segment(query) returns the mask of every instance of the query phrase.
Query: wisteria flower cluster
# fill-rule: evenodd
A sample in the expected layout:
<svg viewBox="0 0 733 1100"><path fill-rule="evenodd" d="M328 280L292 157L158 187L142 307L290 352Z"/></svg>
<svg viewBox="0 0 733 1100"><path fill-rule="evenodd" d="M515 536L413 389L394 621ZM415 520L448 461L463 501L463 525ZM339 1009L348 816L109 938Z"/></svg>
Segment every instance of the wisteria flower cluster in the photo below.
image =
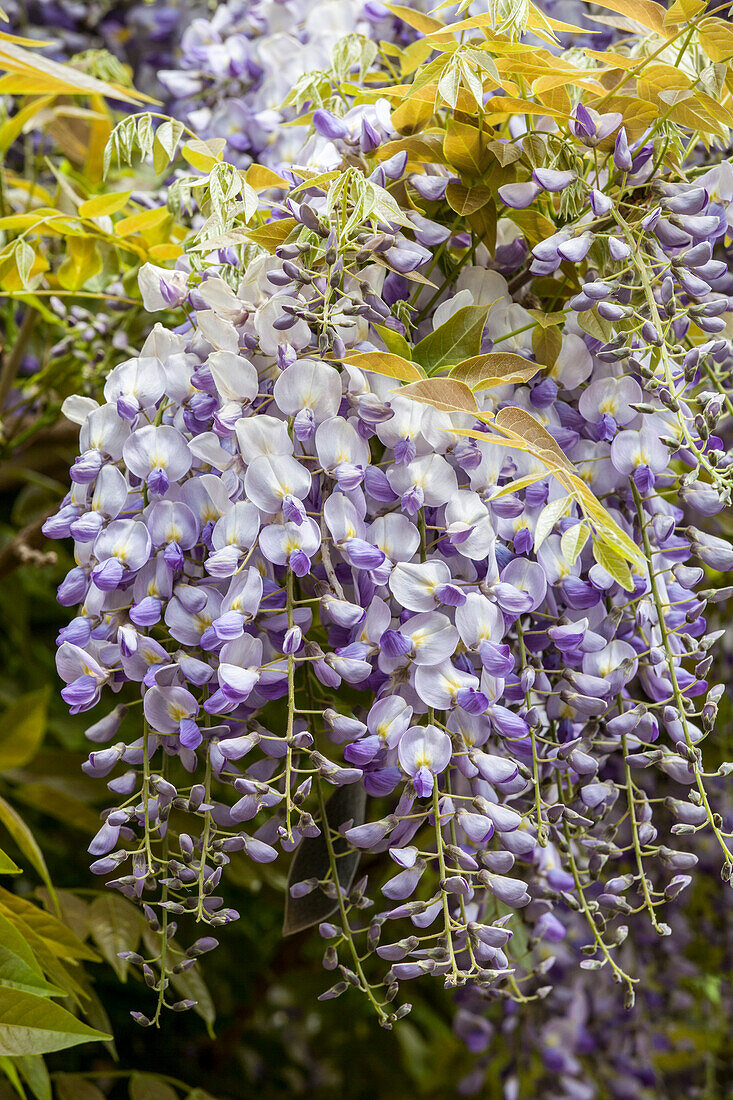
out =
<svg viewBox="0 0 733 1100"><path fill-rule="evenodd" d="M415 41L417 28L404 21L394 9L374 0L326 0L289 0L275 3L227 0L207 19L207 13L198 11L181 36L181 55L175 68L163 69L158 77L172 99L170 110L185 121L204 139L226 139L228 160L245 166L253 160L280 168L309 162L313 140L309 128L297 124L299 114L308 104L312 109L333 106L327 75L334 67L348 75L356 55L366 48L372 60L377 56L376 43L384 42L403 47ZM582 28L570 36L560 31L560 40L574 47L590 43L591 37L582 31L593 28L593 44L599 48L611 42L617 29L588 22L585 5L575 0L549 0L542 9L562 22ZM496 24L510 29L521 18L522 4L497 5ZM415 15L429 12L431 5L422 1L409 6ZM460 18L460 5L450 5L445 14L452 20ZM478 14L473 5L466 9L470 15Z"/></svg>
<svg viewBox="0 0 733 1100"><path fill-rule="evenodd" d="M716 426L725 408L733 351L728 332L730 276L721 252L733 224L731 165L695 166L696 142L723 143L733 119L723 97L730 26L694 6L672 14L647 3L641 32L623 54L586 50L583 64L507 33L491 15L445 25L413 18L422 63L414 69L415 44L396 49L403 83L341 81L342 111L314 110L310 169L266 173L256 215L240 214L206 262L140 271L147 310L181 310L176 330L157 324L137 355L109 373L101 402L70 398L64 410L81 428L71 490L46 533L75 539L76 564L59 589L59 601L80 611L60 635L57 665L71 712L85 712L118 691L125 700L90 726L89 774L106 778L114 799L92 844L93 870L142 906L161 946L156 957L133 956L158 999L145 1025L170 1006L168 979L217 943L211 932L237 918L220 890L234 852L264 863L293 852L286 930L318 925L335 982L323 997L361 989L386 1027L409 1011L399 987L429 975L458 990L457 1026L477 1052L491 1041L480 1007L487 1002L569 997L585 972L599 990L609 972L632 1007L638 978L628 962L648 928L669 937L664 907L689 887L700 844L712 839L725 881L733 870L732 838L715 804L730 766L707 772L702 753L724 688L707 683L718 634L707 627L708 571L733 568L733 548L704 527L731 500L730 460ZM553 22L527 3L525 29L553 43ZM185 953L170 944L178 924L205 931ZM367 872L358 877L359 853L370 853Z"/></svg>

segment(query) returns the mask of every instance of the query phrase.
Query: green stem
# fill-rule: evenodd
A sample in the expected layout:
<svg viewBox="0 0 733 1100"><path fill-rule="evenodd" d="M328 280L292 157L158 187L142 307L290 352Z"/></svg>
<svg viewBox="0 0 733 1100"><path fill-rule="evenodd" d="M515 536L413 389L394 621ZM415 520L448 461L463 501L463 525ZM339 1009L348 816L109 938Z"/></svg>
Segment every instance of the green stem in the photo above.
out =
<svg viewBox="0 0 733 1100"><path fill-rule="evenodd" d="M342 927L342 933L349 947L354 969L359 979L362 989L366 994L377 1014L381 1024L387 1020L388 1016L380 1002L378 1002L364 973L361 961L354 941L342 892L338 875L337 858L335 853L326 811L326 806L320 777L316 777L316 787L321 818L321 827L326 845L329 861L331 876L335 887Z"/></svg>
<svg viewBox="0 0 733 1100"><path fill-rule="evenodd" d="M211 827L211 811L206 810L204 816L204 830L202 838L202 842L198 883L198 901L196 913L196 922L201 921L204 916L204 883L206 864L206 858L208 850ZM206 754L205 791L204 798L206 803L210 803L211 782L212 774L211 759L209 749L209 744L207 741Z"/></svg>
<svg viewBox="0 0 733 1100"><path fill-rule="evenodd" d="M546 848L548 841L548 836L546 827L542 819L542 803L539 773L539 761L535 729L530 726L530 734L532 753L533 778L535 797L535 809L537 824L537 837L539 845ZM517 628L522 670L527 666L527 657L523 631L520 621L517 619ZM525 705L530 708L531 701L529 690L525 694Z"/></svg>
<svg viewBox="0 0 733 1100"><path fill-rule="evenodd" d="M688 750L688 758L695 777L696 786L710 826L723 853L729 871L733 872L733 854L728 847L722 834L715 821L713 812L709 803L696 753L697 751L691 737L685 707L685 702L678 681L674 654L671 647L669 634L664 615L664 606L652 566L653 559L641 497L636 486L632 481L631 486L639 523L645 555L649 565L650 585L664 650L667 660L667 667L677 710L679 714L686 746Z"/></svg>
<svg viewBox="0 0 733 1100"><path fill-rule="evenodd" d="M567 855L581 910L592 933L597 947L609 963L618 981L625 984L629 992L633 996L633 985L638 979L631 978L615 961L596 924L593 914L590 909L585 895L575 857L572 850L570 833L568 823L564 821L563 826L567 850Z"/></svg>
<svg viewBox="0 0 733 1100"><path fill-rule="evenodd" d="M289 842L293 840L292 825L292 807L291 790L293 763L293 756L292 743L294 724L295 704L295 661L293 655L288 655L288 710L286 738L285 785L286 809L286 829ZM294 623L293 608L293 571L288 567L286 586L286 600L288 629L292 628Z"/></svg>
<svg viewBox="0 0 733 1100"><path fill-rule="evenodd" d="M441 895L444 925L448 951L450 959L454 984L458 984L459 970L455 954L452 935L451 918L448 897L443 885L447 876L440 819L438 783L434 781L432 797L436 845L439 866Z"/></svg>

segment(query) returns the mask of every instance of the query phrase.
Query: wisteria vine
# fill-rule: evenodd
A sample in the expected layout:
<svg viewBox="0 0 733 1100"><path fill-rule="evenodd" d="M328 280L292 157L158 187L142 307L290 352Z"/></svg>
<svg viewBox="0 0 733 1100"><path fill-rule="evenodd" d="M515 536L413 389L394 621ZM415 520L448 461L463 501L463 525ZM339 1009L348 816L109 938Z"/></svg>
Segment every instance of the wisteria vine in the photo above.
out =
<svg viewBox="0 0 733 1100"><path fill-rule="evenodd" d="M703 838L713 838L724 881L733 873L732 835L717 808L729 764L707 771L701 745L712 732L723 687L707 682L720 632L707 626L707 603L726 594L709 576L733 568L732 546L702 528L731 501L731 462L720 426L731 406L730 274L724 248L733 224L733 172L727 160L703 166L698 147L724 147L733 119L723 102L733 45L728 24L681 0L670 13L647 3L644 26L614 51L555 54L518 34L526 29L553 45L553 23L527 3L522 27L483 15L446 25L416 12L395 55L346 55L307 87L333 87L311 113L307 163L245 176L215 148L196 246L171 270L145 265L139 277L146 308L177 320L154 328L138 354L108 374L102 404L83 396L64 405L81 432L70 492L45 533L75 540L76 565L58 590L61 603L81 610L59 637L58 668L72 713L89 710L114 691L126 699L86 731L96 747L85 767L117 796L90 847L94 871L142 907L160 946L155 957L132 956L158 999L140 1024L158 1024L163 1009L191 1007L169 995L169 981L217 943L212 932L238 918L218 890L234 852L264 863L293 852L286 930L318 925L333 983L324 999L359 988L387 1028L410 1010L400 986L428 974L457 989L458 1023L478 1052L489 1042L480 1007L487 999L530 1004L567 991L576 969L608 972L635 1003L634 942L673 931L665 910L690 883ZM225 170L236 183L217 204L212 181ZM186 949L177 946L178 927L205 932Z"/></svg>

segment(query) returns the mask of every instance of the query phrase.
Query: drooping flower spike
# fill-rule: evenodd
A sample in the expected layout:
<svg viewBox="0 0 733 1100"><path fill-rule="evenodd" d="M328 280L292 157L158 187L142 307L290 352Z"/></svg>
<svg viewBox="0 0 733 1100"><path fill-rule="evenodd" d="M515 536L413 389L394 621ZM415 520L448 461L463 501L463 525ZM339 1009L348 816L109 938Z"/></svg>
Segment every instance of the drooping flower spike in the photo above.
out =
<svg viewBox="0 0 733 1100"><path fill-rule="evenodd" d="M94 721L89 737L121 741L91 754L88 770L107 776L114 800L93 843L94 868L127 896L144 901L150 925L164 936L171 922L220 926L237 918L218 891L232 851L263 862L325 842L328 866L317 880L293 872L287 911L296 925L299 898L319 892L328 964L341 975L326 997L359 987L388 1027L407 1009L392 1007L402 982L431 974L465 993L471 1016L481 998L545 997L552 949L566 975L602 968L634 999L636 978L620 949L628 927L647 923L666 936L661 908L684 889L700 830L716 844L729 878L733 857L701 757L722 691L707 681L715 635L708 627L702 568L729 568L730 546L686 517L711 516L731 499L730 465L716 428L725 400L705 387L729 368L733 351L720 318L729 310L727 266L713 254L729 233L730 201L719 170L681 174L623 111L606 107L583 69L561 59L575 100L553 109L539 84L533 132L492 92L507 73L485 68L488 131L453 116L469 109L441 79L432 106L443 140L412 136L391 88L376 105L349 89L348 109L316 107L310 153L313 179L294 170L267 188L252 238L267 243L164 272L144 267L140 278L150 308L185 304L186 323L172 333L157 325L138 354L109 377L102 406L68 405L81 429L71 490L46 530L75 538L76 563L58 592L62 603L81 607L58 651L64 698L75 712L92 708L107 691L123 691L127 711ZM345 847L379 856L366 878L342 884L338 855ZM170 961L161 953L154 982L161 1016ZM490 184L477 184L464 150L477 155ZM532 946L514 950L511 932L530 931ZM545 76L550 54L535 46L534 62ZM470 40L494 64L490 40ZM636 215L641 190L651 201Z"/></svg>

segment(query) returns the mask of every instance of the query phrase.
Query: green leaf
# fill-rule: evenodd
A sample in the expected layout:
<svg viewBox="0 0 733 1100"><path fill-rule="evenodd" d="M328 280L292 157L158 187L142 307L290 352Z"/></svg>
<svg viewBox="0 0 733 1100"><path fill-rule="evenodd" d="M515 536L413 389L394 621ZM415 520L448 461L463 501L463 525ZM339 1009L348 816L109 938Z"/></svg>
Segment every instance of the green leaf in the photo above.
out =
<svg viewBox="0 0 733 1100"><path fill-rule="evenodd" d="M4 1072L18 1096L25 1100L26 1096L15 1061L8 1057L4 1056L0 1058L0 1069Z"/></svg>
<svg viewBox="0 0 733 1100"><path fill-rule="evenodd" d="M111 965L122 982L126 980L129 965L127 961L119 958L117 953L127 951L136 951L140 940L141 926L139 910L124 898L117 894L106 893L100 895L93 900L88 911L88 924L91 936L104 958Z"/></svg>
<svg viewBox="0 0 733 1100"><path fill-rule="evenodd" d="M587 541L590 533L586 522L580 522L567 529L561 536L561 553L565 560L572 566L575 564Z"/></svg>
<svg viewBox="0 0 733 1100"><path fill-rule="evenodd" d="M46 729L48 704L51 690L47 685L41 690L19 696L13 704L5 710L0 718L0 772L24 766L34 757L41 743Z"/></svg>
<svg viewBox="0 0 733 1100"><path fill-rule="evenodd" d="M461 74L459 66L457 62L451 62L445 69L440 78L437 85L438 91L445 101L451 108L456 109L461 82Z"/></svg>
<svg viewBox="0 0 733 1100"><path fill-rule="evenodd" d="M184 131L184 126L177 120L169 119L158 127L155 133L155 139L153 152L155 172L159 173L163 172L174 158L179 141Z"/></svg>
<svg viewBox="0 0 733 1100"><path fill-rule="evenodd" d="M178 1100L177 1094L171 1086L152 1075L135 1073L131 1079L129 1089L129 1100Z"/></svg>
<svg viewBox="0 0 733 1100"><path fill-rule="evenodd" d="M38 936L56 957L65 959L99 962L99 956L79 939L71 930L58 919L32 903L11 893L0 886L0 912L15 924L19 922L26 924L32 933Z"/></svg>
<svg viewBox="0 0 733 1100"><path fill-rule="evenodd" d="M28 1055L16 1059L16 1065L36 1100L52 1100L52 1093L51 1080L43 1058L39 1055Z"/></svg>
<svg viewBox="0 0 733 1100"><path fill-rule="evenodd" d="M54 1002L16 989L6 988L0 998L0 1054L12 1057L48 1053L92 1041L106 1041L111 1037L88 1026Z"/></svg>
<svg viewBox="0 0 733 1100"><path fill-rule="evenodd" d="M22 869L16 865L14 861L2 850L0 850L0 874L18 874L22 873Z"/></svg>
<svg viewBox="0 0 733 1100"><path fill-rule="evenodd" d="M62 991L46 981L30 946L18 929L7 917L0 915L0 986L34 994L40 997L62 995ZM0 991L0 1004L5 993Z"/></svg>
<svg viewBox="0 0 733 1100"><path fill-rule="evenodd" d="M535 356L539 363L548 367L554 366L562 349L562 334L560 329L554 326L544 327L539 325L532 331L532 345Z"/></svg>
<svg viewBox="0 0 733 1100"><path fill-rule="evenodd" d="M456 312L451 318L421 340L414 348L414 359L424 367L428 374L433 374L447 367L479 355L481 348L481 340L490 306L465 306Z"/></svg>
<svg viewBox="0 0 733 1100"><path fill-rule="evenodd" d="M25 239L19 239L16 246L15 253L15 259L19 277L24 288L28 287L30 275L36 258L34 249Z"/></svg>
<svg viewBox="0 0 733 1100"><path fill-rule="evenodd" d="M88 805L48 782L32 782L17 787L14 793L16 799L71 828L79 830L87 835L93 835L99 827L99 817Z"/></svg>
<svg viewBox="0 0 733 1100"><path fill-rule="evenodd" d="M391 353L397 355L403 359L411 362L412 356L412 346L401 333L385 325L373 323L372 326L379 335L384 343L387 350Z"/></svg>
<svg viewBox="0 0 733 1100"><path fill-rule="evenodd" d="M19 849L35 869L47 887L53 899L55 897L55 891L42 853L31 831L17 812L0 796L0 820L10 834Z"/></svg>
<svg viewBox="0 0 733 1100"><path fill-rule="evenodd" d="M54 1082L56 1093L56 1100L105 1100L104 1095L95 1084L80 1077L69 1074L54 1075Z"/></svg>
<svg viewBox="0 0 733 1100"><path fill-rule="evenodd" d="M283 936L293 935L328 919L338 908L338 900L329 898L318 889L304 896L294 898L287 891L283 927ZM314 877L320 880L325 878L330 868L329 856L324 835L322 830L320 836L303 839L296 850L291 863L288 878L288 885ZM364 823L366 793L360 783L337 788L325 806L329 828L334 831L351 819L355 825ZM360 851L351 848L345 840L338 838L333 841L334 851L340 854L337 863L340 887L348 891L353 883L360 857Z"/></svg>
<svg viewBox="0 0 733 1100"><path fill-rule="evenodd" d="M620 584L626 591L633 591L634 585L630 569L625 559L611 546L601 538L596 538L593 543L592 550L596 562Z"/></svg>
<svg viewBox="0 0 733 1100"><path fill-rule="evenodd" d="M605 320L599 315L595 309L591 309L577 313L577 319L579 327L585 332L594 338L606 343L610 341L614 334L614 328L611 322Z"/></svg>

